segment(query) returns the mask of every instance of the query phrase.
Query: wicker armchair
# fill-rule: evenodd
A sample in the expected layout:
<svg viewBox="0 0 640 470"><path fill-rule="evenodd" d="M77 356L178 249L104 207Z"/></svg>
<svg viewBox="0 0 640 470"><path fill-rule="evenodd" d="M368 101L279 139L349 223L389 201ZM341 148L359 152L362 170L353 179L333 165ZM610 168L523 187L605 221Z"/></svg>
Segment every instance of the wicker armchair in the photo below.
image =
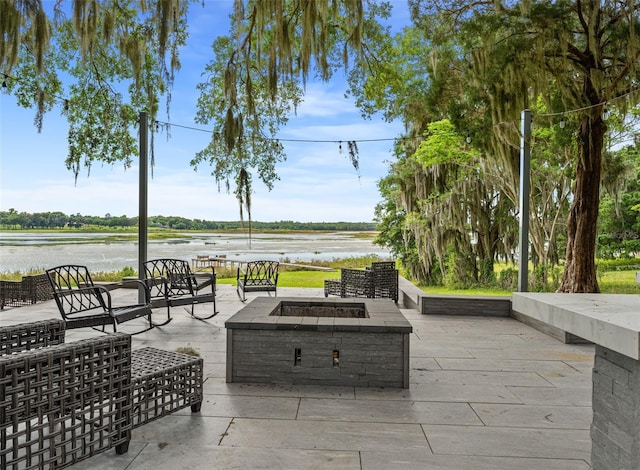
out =
<svg viewBox="0 0 640 470"><path fill-rule="evenodd" d="M46 272L42 274L22 276L22 281L0 280L0 309L4 309L5 306L21 306L51 299L53 296Z"/></svg>
<svg viewBox="0 0 640 470"><path fill-rule="evenodd" d="M341 297L392 298L397 304L398 298L398 294L399 276L398 271L395 267L395 262L375 262L364 270L360 269L342 268L340 279L329 279L324 281L324 291L325 297L332 295L337 295Z"/></svg>
<svg viewBox="0 0 640 470"><path fill-rule="evenodd" d="M368 270L345 268L341 268L340 291L340 296L344 298L347 297L360 297L373 298L373 279L372 272Z"/></svg>
<svg viewBox="0 0 640 470"><path fill-rule="evenodd" d="M369 269L371 270L372 274L373 294L373 298L392 298L397 304L398 300L399 280L399 274L397 269L395 269L395 262L374 262Z"/></svg>
<svg viewBox="0 0 640 470"><path fill-rule="evenodd" d="M218 313L216 309L216 275L213 267L209 267L210 271L204 271L192 272L187 261L169 258L150 260L144 263L145 279L150 291L152 308L167 307L168 323L170 319L170 308L182 305L191 305L191 315L195 318L203 320L210 319ZM213 310L210 315L202 317L195 315L194 304L210 302Z"/></svg>
<svg viewBox="0 0 640 470"><path fill-rule="evenodd" d="M65 328L62 320L49 320L0 328L0 429L2 448L0 452L0 468L40 469L63 468L115 447L118 454L127 452L131 434L131 336L119 333L64 344Z"/></svg>
<svg viewBox="0 0 640 470"><path fill-rule="evenodd" d="M64 468L114 447L118 455L127 452L133 429L186 407L191 407L192 412L200 411L203 395L203 360L197 357L148 347L131 351L131 336L123 333L110 334L65 344L65 323L60 320L51 320L0 327L0 434L2 441L0 452L0 469L39 469Z"/></svg>

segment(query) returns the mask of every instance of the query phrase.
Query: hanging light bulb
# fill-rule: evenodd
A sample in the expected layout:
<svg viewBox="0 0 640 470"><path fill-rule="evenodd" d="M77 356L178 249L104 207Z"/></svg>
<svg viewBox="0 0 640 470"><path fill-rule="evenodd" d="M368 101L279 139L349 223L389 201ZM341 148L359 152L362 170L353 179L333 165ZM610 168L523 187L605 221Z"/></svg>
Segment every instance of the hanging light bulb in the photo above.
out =
<svg viewBox="0 0 640 470"><path fill-rule="evenodd" d="M559 126L562 130L563 129L566 127L566 121L563 116L563 118L559 121Z"/></svg>
<svg viewBox="0 0 640 470"><path fill-rule="evenodd" d="M468 133L465 139L465 140L467 144L471 144L472 140L471 136Z"/></svg>
<svg viewBox="0 0 640 470"><path fill-rule="evenodd" d="M3 79L2 86L3 88L7 88L8 87L7 80L8 76L5 74L3 74Z"/></svg>
<svg viewBox="0 0 640 470"><path fill-rule="evenodd" d="M610 117L610 113L609 109L605 108L604 109L602 113L602 120L607 121Z"/></svg>
<svg viewBox="0 0 640 470"><path fill-rule="evenodd" d="M342 144L340 140L339 145L339 154L342 154Z"/></svg>

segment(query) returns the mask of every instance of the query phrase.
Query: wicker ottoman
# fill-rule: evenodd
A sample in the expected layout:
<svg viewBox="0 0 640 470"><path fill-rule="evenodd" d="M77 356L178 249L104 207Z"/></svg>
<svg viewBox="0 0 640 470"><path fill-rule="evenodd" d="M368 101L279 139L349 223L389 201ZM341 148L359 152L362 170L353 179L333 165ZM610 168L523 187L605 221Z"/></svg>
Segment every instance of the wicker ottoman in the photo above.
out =
<svg viewBox="0 0 640 470"><path fill-rule="evenodd" d="M201 358L174 352L161 350L150 347L146 347L132 351L132 381L133 389L132 398L133 402L132 419L134 428L189 406L194 413L200 411L203 395L203 362Z"/></svg>

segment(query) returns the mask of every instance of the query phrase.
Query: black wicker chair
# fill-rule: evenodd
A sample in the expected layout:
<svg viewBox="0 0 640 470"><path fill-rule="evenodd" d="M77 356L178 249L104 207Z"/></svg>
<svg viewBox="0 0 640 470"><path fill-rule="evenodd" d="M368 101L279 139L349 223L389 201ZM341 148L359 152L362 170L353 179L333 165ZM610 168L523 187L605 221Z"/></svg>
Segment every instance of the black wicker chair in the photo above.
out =
<svg viewBox="0 0 640 470"><path fill-rule="evenodd" d="M145 282L136 281L140 288L144 290L146 302L141 304L118 306L113 305L110 291L106 287L94 284L89 272L85 266L73 265L64 265L46 270L52 288L55 301L68 329L86 327L91 327L105 331L105 326L112 325L115 333L118 324L139 318L145 318L148 324L145 328L132 334L142 333L154 327L151 316L150 294Z"/></svg>
<svg viewBox="0 0 640 470"><path fill-rule="evenodd" d="M373 298L373 280L372 271L368 270L345 268L341 268L340 291L340 296L344 298L347 297L360 297Z"/></svg>
<svg viewBox="0 0 640 470"><path fill-rule="evenodd" d="M191 407L192 412L200 412L203 395L203 360L199 357L147 347L131 351L131 336L123 333L109 334L65 344L65 322L57 319L0 327L0 433L3 445L0 451L0 469L36 469L63 468L115 447L118 454L127 452L133 429L186 407Z"/></svg>
<svg viewBox="0 0 640 470"><path fill-rule="evenodd" d="M324 293L325 297L332 295L343 297L389 298L393 299L397 304L398 298L399 273L393 261L387 262L374 262L371 266L364 269L341 268L341 279L329 279L324 281Z"/></svg>
<svg viewBox="0 0 640 470"><path fill-rule="evenodd" d="M255 261L246 263L246 269L237 268L237 292L243 302L246 301L246 292L273 292L277 297L277 284L279 273L279 262L273 261Z"/></svg>
<svg viewBox="0 0 640 470"><path fill-rule="evenodd" d="M21 281L4 280L0 280L0 310L7 306L17 307L51 299L52 295L51 288L46 273L23 276Z"/></svg>
<svg viewBox="0 0 640 470"><path fill-rule="evenodd" d="M219 313L216 309L216 275L213 267L209 267L211 271L200 271L192 272L187 261L168 258L150 260L144 263L145 279L150 292L151 303L153 307L167 307L167 314L170 320L170 308L175 306L190 305L191 309L190 313L195 318L202 320L210 319ZM194 304L211 302L213 311L209 316L195 316Z"/></svg>
<svg viewBox="0 0 640 470"><path fill-rule="evenodd" d="M372 273L373 294L372 298L392 298L397 304L398 300L399 280L399 275L398 271L395 267L395 262L391 261L392 262L376 262L372 263L370 269Z"/></svg>
<svg viewBox="0 0 640 470"><path fill-rule="evenodd" d="M119 454L127 452L131 436L132 421L131 352L131 336L123 333L101 336L64 344L65 324L60 319L0 327L0 387L2 391L0 411L0 434L2 438L2 448L0 452L0 468L41 469L64 468L114 447Z"/></svg>

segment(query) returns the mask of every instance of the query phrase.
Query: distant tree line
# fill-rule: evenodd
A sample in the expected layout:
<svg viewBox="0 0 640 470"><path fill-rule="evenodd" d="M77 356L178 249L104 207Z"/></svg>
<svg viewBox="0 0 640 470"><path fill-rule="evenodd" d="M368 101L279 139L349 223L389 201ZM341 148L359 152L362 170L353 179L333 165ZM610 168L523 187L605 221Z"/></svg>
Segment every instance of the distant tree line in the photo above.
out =
<svg viewBox="0 0 640 470"><path fill-rule="evenodd" d="M77 214L68 215L61 212L49 212L37 213L17 212L14 208L7 211L0 211L0 228L7 230L18 230L45 229L107 227L107 228L134 227L138 225L138 217L114 216L107 214L102 217ZM272 230L353 231L374 231L377 225L373 222L302 222L290 221L262 222L252 221L252 231ZM178 230L235 230L244 228L241 221L210 221L199 219L191 219L175 216L153 216L148 218L149 227L154 227Z"/></svg>

